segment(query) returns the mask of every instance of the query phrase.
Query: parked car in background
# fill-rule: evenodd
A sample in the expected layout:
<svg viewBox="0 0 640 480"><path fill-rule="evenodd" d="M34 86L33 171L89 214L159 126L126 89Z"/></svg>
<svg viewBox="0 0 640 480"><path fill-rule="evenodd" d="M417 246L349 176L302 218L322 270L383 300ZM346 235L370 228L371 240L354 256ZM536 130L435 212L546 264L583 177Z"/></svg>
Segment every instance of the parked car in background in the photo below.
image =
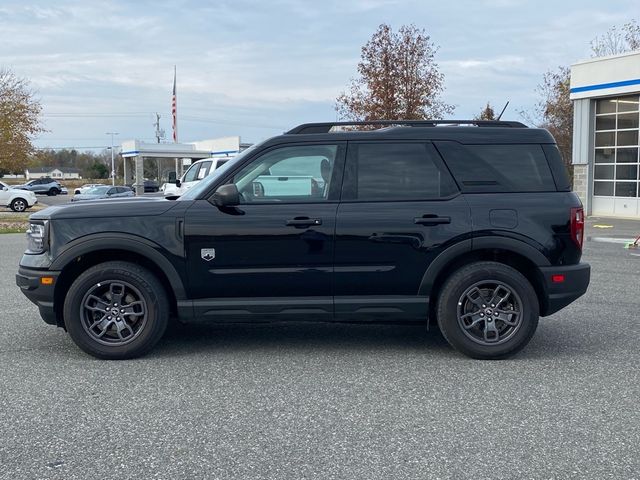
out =
<svg viewBox="0 0 640 480"><path fill-rule="evenodd" d="M134 197L135 193L127 186L115 186L101 185L92 188L81 194L77 194L71 198L71 202L76 202L90 200L115 198Z"/></svg>
<svg viewBox="0 0 640 480"><path fill-rule="evenodd" d="M144 180L144 192L147 193L155 193L159 191L160 187L157 181L153 180L147 180Z"/></svg>
<svg viewBox="0 0 640 480"><path fill-rule="evenodd" d="M0 182L0 206L10 207L14 212L22 212L36 204L37 200L35 193L27 190L13 188L2 182Z"/></svg>
<svg viewBox="0 0 640 480"><path fill-rule="evenodd" d="M220 167L229 161L232 157L222 157L220 158L210 158L199 160L193 163L182 176L173 183L164 183L162 190L165 197L170 197L175 198L180 196L198 182L211 174Z"/></svg>
<svg viewBox="0 0 640 480"><path fill-rule="evenodd" d="M85 184L80 187L74 189L74 194L81 194L85 193L90 189L95 187L99 187L105 184Z"/></svg>
<svg viewBox="0 0 640 480"><path fill-rule="evenodd" d="M66 187L65 187L55 180L49 177L42 177L44 178L35 179L21 185L16 186L15 188L31 191L37 194L44 194L52 196L60 194L68 194Z"/></svg>
<svg viewBox="0 0 640 480"><path fill-rule="evenodd" d="M145 179L143 183L144 191L144 193L155 193L160 191L160 186L158 182L154 180ZM133 183L135 184L128 185L130 184L125 185L131 189L131 190L135 192L136 187L138 184Z"/></svg>

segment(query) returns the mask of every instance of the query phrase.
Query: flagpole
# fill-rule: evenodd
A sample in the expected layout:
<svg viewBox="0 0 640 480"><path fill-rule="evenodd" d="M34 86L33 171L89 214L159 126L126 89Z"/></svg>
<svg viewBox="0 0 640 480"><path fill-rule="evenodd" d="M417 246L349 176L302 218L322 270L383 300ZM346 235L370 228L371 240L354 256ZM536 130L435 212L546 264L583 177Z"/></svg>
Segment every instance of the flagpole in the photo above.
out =
<svg viewBox="0 0 640 480"><path fill-rule="evenodd" d="M177 115L177 102L176 81L177 73L176 69L176 65L174 65L174 76L172 98L172 117L173 137L174 143L178 143ZM180 177L179 160L176 156L175 161L175 165L176 179Z"/></svg>
<svg viewBox="0 0 640 480"><path fill-rule="evenodd" d="M177 108L177 88L176 90L177 72L176 65L174 65L174 73L173 96L173 100L174 134L174 143L178 143L178 131Z"/></svg>

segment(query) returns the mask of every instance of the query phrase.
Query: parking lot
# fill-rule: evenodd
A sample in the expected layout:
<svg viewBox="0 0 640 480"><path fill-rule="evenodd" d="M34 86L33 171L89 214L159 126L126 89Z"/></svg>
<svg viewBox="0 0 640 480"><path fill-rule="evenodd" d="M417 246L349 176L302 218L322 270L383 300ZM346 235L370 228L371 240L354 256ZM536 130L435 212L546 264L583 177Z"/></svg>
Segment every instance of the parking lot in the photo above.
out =
<svg viewBox="0 0 640 480"><path fill-rule="evenodd" d="M530 345L514 359L491 362L473 361L452 351L437 330L414 326L276 324L253 326L173 327L150 356L134 361L109 362L93 359L77 349L63 330L43 324L36 309L15 287L14 276L24 245L24 234L0 235L0 330L0 479L31 478L87 479L92 478L363 478L453 478L640 479L640 373L640 250L624 250L620 239L640 234L640 223L589 220L584 259L592 264L592 282L587 295L556 315L543 319Z"/></svg>

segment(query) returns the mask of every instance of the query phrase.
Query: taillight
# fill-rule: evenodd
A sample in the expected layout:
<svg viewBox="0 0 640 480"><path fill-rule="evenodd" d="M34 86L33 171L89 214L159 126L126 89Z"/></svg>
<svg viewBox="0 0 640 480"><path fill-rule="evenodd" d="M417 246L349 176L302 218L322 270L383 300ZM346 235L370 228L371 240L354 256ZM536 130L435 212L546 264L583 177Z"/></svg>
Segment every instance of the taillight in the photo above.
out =
<svg viewBox="0 0 640 480"><path fill-rule="evenodd" d="M571 210L571 235L572 239L581 251L583 247L584 231L584 212L582 207L572 207Z"/></svg>

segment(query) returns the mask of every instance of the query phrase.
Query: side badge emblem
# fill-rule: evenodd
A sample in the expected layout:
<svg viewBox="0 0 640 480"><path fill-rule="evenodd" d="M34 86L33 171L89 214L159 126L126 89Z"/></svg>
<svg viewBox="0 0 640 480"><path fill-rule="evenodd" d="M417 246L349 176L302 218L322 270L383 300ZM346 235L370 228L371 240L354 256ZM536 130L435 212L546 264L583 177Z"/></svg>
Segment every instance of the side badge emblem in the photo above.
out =
<svg viewBox="0 0 640 480"><path fill-rule="evenodd" d="M206 261L210 261L214 259L215 257L215 249L213 248L208 248L204 249L201 249L201 258L205 260Z"/></svg>

